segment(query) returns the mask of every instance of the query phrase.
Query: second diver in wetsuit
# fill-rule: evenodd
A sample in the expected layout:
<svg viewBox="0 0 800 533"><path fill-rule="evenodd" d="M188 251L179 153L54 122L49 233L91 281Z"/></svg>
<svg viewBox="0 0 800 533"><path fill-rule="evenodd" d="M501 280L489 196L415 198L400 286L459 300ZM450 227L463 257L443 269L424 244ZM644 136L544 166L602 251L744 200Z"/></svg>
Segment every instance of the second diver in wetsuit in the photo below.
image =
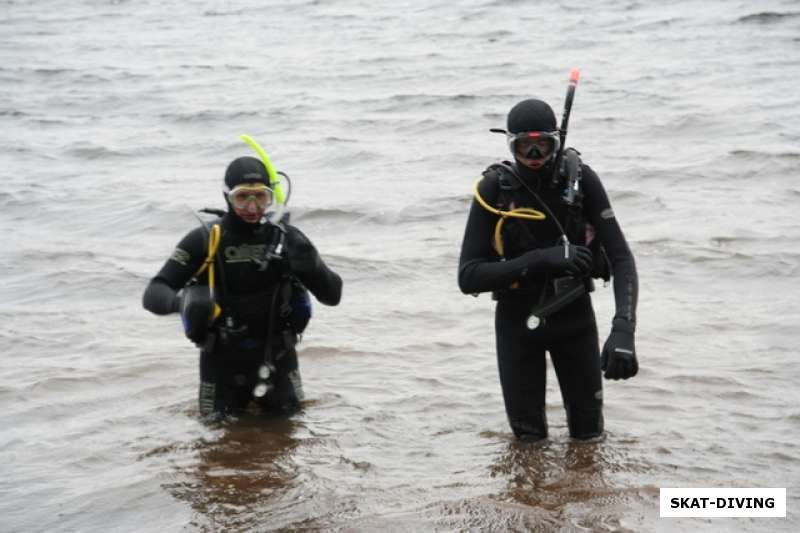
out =
<svg viewBox="0 0 800 533"><path fill-rule="evenodd" d="M266 213L274 202L276 194L265 163L253 157L239 157L226 168L223 190L228 209L214 224L197 227L184 237L158 273L149 283L143 297L143 307L156 314L181 313L187 337L201 347L199 401L200 415L213 420L243 409L253 400L268 411L288 412L296 410L303 395L295 346L310 317L309 291L325 305L337 305L341 298L342 279L325 264L310 240L298 229L284 220L270 221Z"/></svg>
<svg viewBox="0 0 800 533"><path fill-rule="evenodd" d="M492 291L497 303L495 315L496 346L500 379L508 420L516 437L535 440L547 437L548 427L545 412L545 351L549 352L558 378L571 437L583 440L601 435L604 428L603 413L602 370L608 379L629 379L639 371L634 346L638 284L634 260L598 175L571 148L561 152L561 141L553 111L547 103L531 98L515 105L508 114L506 133L514 160L489 166L476 188L465 231L459 263L458 282L463 293L470 294ZM595 317L589 293L593 288L592 277L609 279L612 274L616 308L610 333L601 354ZM564 171L553 172L557 161L563 162ZM528 217L506 216L513 210Z"/></svg>

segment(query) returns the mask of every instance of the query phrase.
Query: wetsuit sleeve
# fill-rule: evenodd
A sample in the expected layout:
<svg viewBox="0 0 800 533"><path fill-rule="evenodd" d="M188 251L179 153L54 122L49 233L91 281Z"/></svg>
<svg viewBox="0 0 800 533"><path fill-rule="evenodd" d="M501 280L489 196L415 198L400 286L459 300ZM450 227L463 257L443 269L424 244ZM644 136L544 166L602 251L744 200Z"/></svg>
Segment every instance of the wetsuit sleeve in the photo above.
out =
<svg viewBox="0 0 800 533"><path fill-rule="evenodd" d="M184 287L201 265L207 256L205 228L197 228L185 236L176 247L172 254L155 277L149 283L143 295L143 307L152 313L162 315L177 312L177 292Z"/></svg>
<svg viewBox="0 0 800 533"><path fill-rule="evenodd" d="M327 266L310 240L298 229L293 226L287 226L287 250L291 272L322 304L336 306L341 300L342 278Z"/></svg>
<svg viewBox="0 0 800 533"><path fill-rule="evenodd" d="M492 246L495 226L499 217L484 208L473 198L464 234L458 268L458 284L461 291L466 294L472 294L503 289L527 275L529 258L523 256L503 262ZM497 178L492 176L486 176L479 185L479 193L487 204L492 205L496 203L498 191Z"/></svg>
<svg viewBox="0 0 800 533"><path fill-rule="evenodd" d="M588 221L594 226L597 237L604 246L612 266L613 283L616 308L615 319L624 319L635 325L638 294L638 278L634 258L630 250L623 233L615 216L606 192L596 173L586 165L582 166L582 183L584 190L584 208Z"/></svg>

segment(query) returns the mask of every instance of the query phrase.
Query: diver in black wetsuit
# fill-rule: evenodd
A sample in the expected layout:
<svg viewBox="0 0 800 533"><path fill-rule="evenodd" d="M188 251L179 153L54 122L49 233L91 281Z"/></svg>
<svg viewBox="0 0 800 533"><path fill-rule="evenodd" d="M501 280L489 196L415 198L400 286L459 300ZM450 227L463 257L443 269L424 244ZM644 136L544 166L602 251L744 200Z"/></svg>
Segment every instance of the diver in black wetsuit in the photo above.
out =
<svg viewBox="0 0 800 533"><path fill-rule="evenodd" d="M497 302L495 324L499 373L507 415L514 434L519 438L538 439L548 436L545 409L545 350L550 353L562 393L570 436L583 440L603 434L601 370L607 379L628 379L638 372L634 343L638 283L634 260L597 174L588 166L581 163L576 151L569 149L562 151L554 113L547 103L533 98L514 105L508 116L506 133L515 161L489 166L477 187L466 226L459 264L458 284L464 294L492 291ZM610 278L612 272L616 307L611 332L600 354L597 327L589 292L593 289L592 277ZM529 217L507 216L507 212L522 208ZM555 161L563 161L565 170L554 173ZM496 224L503 219L499 235L495 235Z"/></svg>
<svg viewBox="0 0 800 533"><path fill-rule="evenodd" d="M253 398L268 411L288 412L297 408L303 396L295 345L310 316L310 302L306 288L324 305L337 305L341 297L342 279L328 268L309 239L295 227L283 222L269 222L265 214L275 197L264 162L252 157L241 157L231 162L226 171L224 195L229 208L214 225L198 227L185 236L159 272L150 282L143 296L144 308L156 314L181 313L187 337L201 347L199 404L201 416L217 420L227 413L244 409Z"/></svg>

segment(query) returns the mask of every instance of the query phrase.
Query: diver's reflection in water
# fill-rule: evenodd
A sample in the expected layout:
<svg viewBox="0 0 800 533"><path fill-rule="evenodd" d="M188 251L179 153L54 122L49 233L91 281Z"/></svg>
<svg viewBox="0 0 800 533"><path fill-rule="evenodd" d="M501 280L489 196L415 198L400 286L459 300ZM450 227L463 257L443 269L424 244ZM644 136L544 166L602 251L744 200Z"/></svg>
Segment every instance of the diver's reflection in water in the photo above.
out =
<svg viewBox="0 0 800 533"><path fill-rule="evenodd" d="M213 530L220 530L255 527L260 528L267 526L263 520L270 515L269 509L274 506L296 487L297 467L292 458L292 453L297 447L300 440L294 436L299 426L297 422L285 417L271 418L246 414L234 420L229 420L220 425L221 437L213 442L202 441L197 447L197 463L176 468L181 481L166 488L178 499L189 503L193 509L199 513L198 519Z"/></svg>
<svg viewBox="0 0 800 533"><path fill-rule="evenodd" d="M602 438L589 441L568 440L564 441L543 440L536 442L514 441L510 443L491 468L492 477L506 477L509 485L500 495L500 499L528 505L548 507L569 501L573 502L581 499L582 492L588 500L598 491L608 487L605 478L607 459L605 452L607 445Z"/></svg>
<svg viewBox="0 0 800 533"><path fill-rule="evenodd" d="M565 440L547 440L536 442L510 442L491 467L493 477L506 480L506 486L494 499L511 506L520 520L517 524L520 530L534 529L555 530L637 531L645 515L653 508L657 508L658 490L648 486L637 486L637 474L649 471L651 467L633 456L631 447L636 441L602 438L589 441ZM634 486L626 486L633 478Z"/></svg>

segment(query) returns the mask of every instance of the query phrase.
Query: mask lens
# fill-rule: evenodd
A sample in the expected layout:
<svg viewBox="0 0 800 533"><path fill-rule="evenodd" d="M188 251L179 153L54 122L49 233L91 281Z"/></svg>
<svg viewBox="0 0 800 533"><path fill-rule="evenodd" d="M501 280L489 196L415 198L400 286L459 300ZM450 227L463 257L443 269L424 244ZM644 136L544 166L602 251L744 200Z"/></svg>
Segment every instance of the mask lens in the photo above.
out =
<svg viewBox="0 0 800 533"><path fill-rule="evenodd" d="M272 200L272 194L270 189L265 186L240 186L233 189L228 195L235 208L244 209L253 201L260 209L266 209L270 204Z"/></svg>
<svg viewBox="0 0 800 533"><path fill-rule="evenodd" d="M525 132L515 135L510 139L512 151L515 156L533 160L548 159L557 151L559 143L557 133L552 132Z"/></svg>

